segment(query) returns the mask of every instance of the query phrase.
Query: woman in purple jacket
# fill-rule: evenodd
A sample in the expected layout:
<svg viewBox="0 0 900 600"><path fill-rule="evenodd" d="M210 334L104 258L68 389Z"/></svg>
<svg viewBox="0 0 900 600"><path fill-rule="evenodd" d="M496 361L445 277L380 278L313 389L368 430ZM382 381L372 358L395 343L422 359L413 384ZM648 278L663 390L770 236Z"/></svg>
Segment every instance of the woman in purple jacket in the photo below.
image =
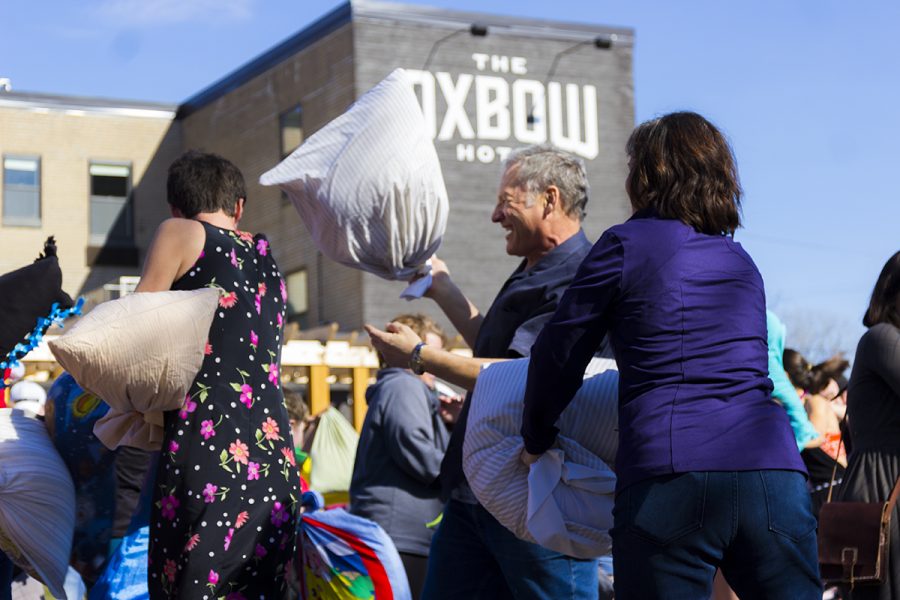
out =
<svg viewBox="0 0 900 600"><path fill-rule="evenodd" d="M771 400L772 384L767 375L767 338L764 285L755 263L732 236L740 224L740 188L733 153L721 133L703 117L693 113L673 113L638 126L628 140L629 174L625 185L635 212L630 220L607 230L594 246L532 350L522 429L528 463L552 446L558 431L553 425L582 383L583 370L605 334L609 334L620 370L618 480L613 535L616 599L708 598L718 568L741 598L821 599L816 550L816 522L811 513L804 469L784 410Z"/></svg>

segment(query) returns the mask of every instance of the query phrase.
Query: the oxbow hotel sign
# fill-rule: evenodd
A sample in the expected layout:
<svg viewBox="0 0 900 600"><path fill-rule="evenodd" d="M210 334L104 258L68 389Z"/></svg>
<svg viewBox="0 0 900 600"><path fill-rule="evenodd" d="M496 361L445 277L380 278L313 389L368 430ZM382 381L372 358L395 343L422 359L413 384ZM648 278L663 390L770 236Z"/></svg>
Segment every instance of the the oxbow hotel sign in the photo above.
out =
<svg viewBox="0 0 900 600"><path fill-rule="evenodd" d="M504 160L513 147L547 142L590 161L598 156L599 148L597 87L592 84L564 83L534 78L537 73L530 74L527 57L471 53L471 72L454 73L443 71L407 70L419 94L426 121L436 141L445 142L460 139L455 144L455 160L487 163ZM472 117L466 109L467 104L474 106ZM439 98L444 109L442 114L438 114Z"/></svg>

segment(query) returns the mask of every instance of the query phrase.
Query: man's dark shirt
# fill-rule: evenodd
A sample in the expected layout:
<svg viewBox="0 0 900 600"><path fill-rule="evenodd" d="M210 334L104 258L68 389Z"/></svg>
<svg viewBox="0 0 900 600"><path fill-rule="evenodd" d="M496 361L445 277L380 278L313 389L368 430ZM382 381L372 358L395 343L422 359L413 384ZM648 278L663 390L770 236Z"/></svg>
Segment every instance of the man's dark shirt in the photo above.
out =
<svg viewBox="0 0 900 600"><path fill-rule="evenodd" d="M479 330L472 355L479 358L517 358L529 355L531 347L543 326L554 313L563 293L572 281L579 266L593 246L580 229L577 233L542 257L531 269L526 269L524 260L504 284L487 313ZM451 492L465 480L462 468L462 448L471 398L469 394L452 432L448 448L441 466L440 480L443 500L449 498Z"/></svg>

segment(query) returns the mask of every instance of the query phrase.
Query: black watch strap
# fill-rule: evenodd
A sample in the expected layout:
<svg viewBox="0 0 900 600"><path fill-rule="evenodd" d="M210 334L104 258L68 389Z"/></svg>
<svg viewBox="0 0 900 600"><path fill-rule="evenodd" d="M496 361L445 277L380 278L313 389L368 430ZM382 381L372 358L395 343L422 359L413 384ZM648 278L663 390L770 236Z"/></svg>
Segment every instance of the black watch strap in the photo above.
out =
<svg viewBox="0 0 900 600"><path fill-rule="evenodd" d="M425 342L419 342L415 347L412 352L409 363L409 367L415 374L420 375L424 374L425 370L424 363L421 356L421 349L425 346Z"/></svg>

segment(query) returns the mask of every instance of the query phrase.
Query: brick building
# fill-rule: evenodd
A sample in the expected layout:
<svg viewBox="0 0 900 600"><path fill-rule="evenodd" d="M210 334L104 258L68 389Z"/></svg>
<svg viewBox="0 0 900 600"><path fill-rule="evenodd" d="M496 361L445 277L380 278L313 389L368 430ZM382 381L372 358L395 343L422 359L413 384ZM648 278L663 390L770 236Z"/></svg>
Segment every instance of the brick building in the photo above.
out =
<svg viewBox="0 0 900 600"><path fill-rule="evenodd" d="M317 251L295 211L278 190L258 185L258 177L294 149L304 138L346 110L353 101L398 66L409 70L428 122L432 127L450 198L450 221L439 255L446 260L456 280L478 306L486 308L519 260L504 255L504 231L490 221L503 157L513 148L548 141L585 159L592 188L585 228L593 240L608 226L626 219L629 212L623 184L625 169L624 144L633 125L632 34L631 30L450 11L426 7L351 1L174 108L146 104L97 102L95 112L79 106L79 99L55 98L58 107L43 106L37 96L0 92L0 151L13 167L27 167L22 160L39 159L41 225L5 221L0 226L0 269L23 265L45 231L55 233L67 250L78 245L78 256L63 260L67 288L84 292L124 274L135 273L156 223L165 215L164 196L165 167L183 149L197 148L222 154L242 168L248 183L248 205L242 228L267 233L288 284L293 318L305 328L336 321L343 330L356 329L366 322L382 324L395 314L411 309L439 312L428 303L409 304L397 298L403 285L335 264ZM95 172L112 178L127 163L130 195L126 203L103 205L90 191ZM89 216L91 207L98 216L120 208L114 233L131 230L131 238L101 237ZM7 212L8 200L30 207L4 186L2 214L28 212L21 208ZM16 182L29 177L12 170Z"/></svg>

